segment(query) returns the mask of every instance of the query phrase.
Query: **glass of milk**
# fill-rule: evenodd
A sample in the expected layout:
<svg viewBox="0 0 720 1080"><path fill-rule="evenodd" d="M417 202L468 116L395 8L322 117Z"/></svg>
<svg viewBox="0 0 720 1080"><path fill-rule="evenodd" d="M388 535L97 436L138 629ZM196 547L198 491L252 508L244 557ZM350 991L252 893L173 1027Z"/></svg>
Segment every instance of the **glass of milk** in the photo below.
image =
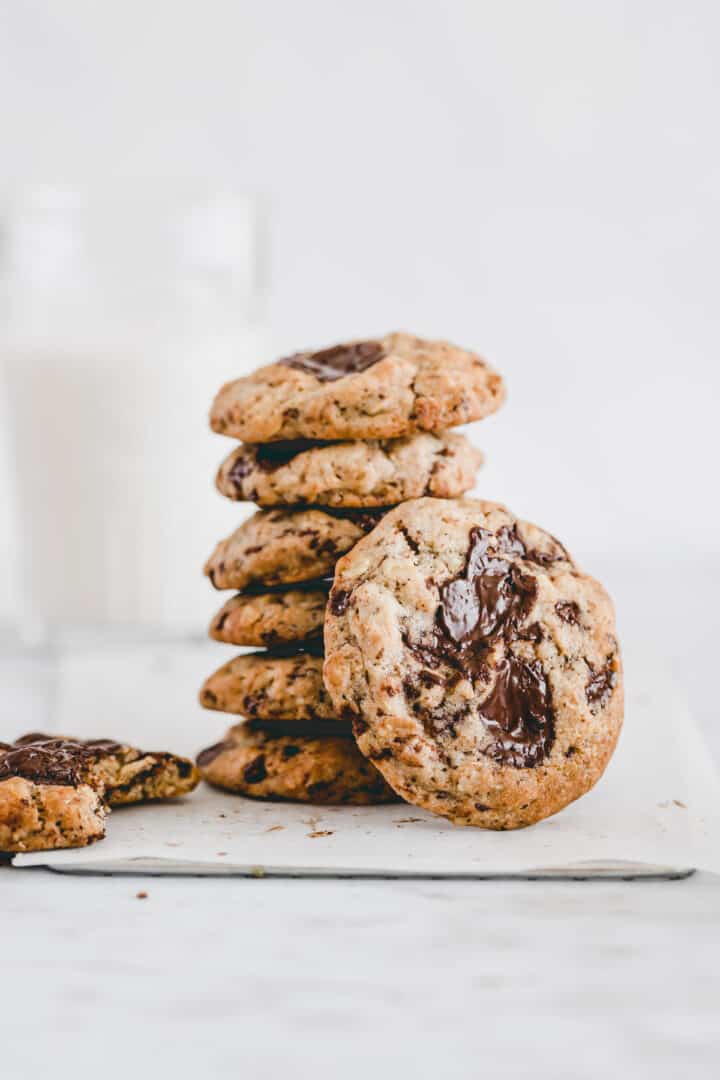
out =
<svg viewBox="0 0 720 1080"><path fill-rule="evenodd" d="M45 640L59 631L119 629L201 636L214 603L201 569L215 542L236 527L244 513L214 492L214 471L231 444L209 433L206 416L214 393L223 382L249 371L264 359L262 244L257 200L230 192L181 191L159 188L105 192L36 191L0 211L0 505L0 620L11 618L26 639Z"/></svg>

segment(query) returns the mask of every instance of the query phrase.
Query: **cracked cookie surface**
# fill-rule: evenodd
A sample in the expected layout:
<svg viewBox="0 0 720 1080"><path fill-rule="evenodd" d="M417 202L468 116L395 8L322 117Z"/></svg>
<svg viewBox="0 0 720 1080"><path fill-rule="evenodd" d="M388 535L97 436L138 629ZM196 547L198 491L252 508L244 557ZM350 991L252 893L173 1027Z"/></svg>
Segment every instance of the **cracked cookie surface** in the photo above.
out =
<svg viewBox="0 0 720 1080"><path fill-rule="evenodd" d="M200 692L200 702L205 708L245 716L253 720L295 722L311 721L315 719L337 722L335 713L323 683L322 641L262 652L239 655L223 665L206 680Z"/></svg>
<svg viewBox="0 0 720 1080"><path fill-rule="evenodd" d="M331 582L308 583L308 587L290 589L282 591L235 596L228 601L212 619L209 634L214 640L240 646L269 647L316 638L322 635L329 588Z"/></svg>
<svg viewBox="0 0 720 1080"><path fill-rule="evenodd" d="M212 430L249 442L267 442L297 439L352 439L395 438L423 431L436 432L483 418L498 409L504 398L503 380L480 356L445 342L425 340L399 331L374 340L358 341L314 352L299 353L263 367L249 376L229 382L218 393L210 413Z"/></svg>
<svg viewBox="0 0 720 1080"><path fill-rule="evenodd" d="M165 752L147 752L110 740L77 740L35 733L21 738L10 744L0 744L0 850L18 852L81 846L104 837L107 808L147 800L173 798L190 792L199 783L199 774L191 761Z"/></svg>
<svg viewBox="0 0 720 1080"><path fill-rule="evenodd" d="M257 511L228 537L219 542L205 566L205 573L217 590L234 589L244 591L301 583L331 575L338 558L345 553L381 519L383 512L378 510L365 511L317 509L275 510Z"/></svg>
<svg viewBox="0 0 720 1080"><path fill-rule="evenodd" d="M325 621L325 682L339 715L352 720L359 747L404 799L460 823L496 829L523 827L551 815L589 790L603 773L617 741L623 717L622 667L611 602L600 584L580 570L559 542L537 526L521 521L499 504L481 501L420 499L391 510L377 528L338 563Z"/></svg>
<svg viewBox="0 0 720 1080"><path fill-rule="evenodd" d="M397 801L397 797L374 766L361 755L351 737L334 736L314 737L303 735L275 735L249 724L241 724L230 728L221 742L204 750L198 755L197 764L205 780L213 785L232 792L256 798L297 801L321 805L326 804L367 805Z"/></svg>
<svg viewBox="0 0 720 1080"><path fill-rule="evenodd" d="M297 443L243 444L231 453L222 464L217 475L217 488L225 496L235 501L249 500L263 506L310 504L333 507L387 507L409 499L425 495L452 497L464 494L474 485L476 474L482 463L482 455L462 435L447 433L436 435L424 433L399 439L343 442L327 444Z"/></svg>

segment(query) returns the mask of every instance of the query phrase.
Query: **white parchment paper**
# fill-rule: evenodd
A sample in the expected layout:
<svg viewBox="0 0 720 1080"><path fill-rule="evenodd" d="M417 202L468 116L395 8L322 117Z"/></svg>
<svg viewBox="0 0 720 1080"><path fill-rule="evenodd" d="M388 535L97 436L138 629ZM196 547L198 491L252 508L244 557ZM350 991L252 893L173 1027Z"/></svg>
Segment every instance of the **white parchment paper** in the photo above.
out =
<svg viewBox="0 0 720 1080"><path fill-rule="evenodd" d="M203 786L193 796L178 802L120 809L111 814L106 840L85 849L15 856L15 867L44 866L64 872L146 872L150 873L482 876L519 875L616 876L683 873L695 868L720 872L720 783L681 696L648 659L626 656L628 675L626 723L620 744L603 780L592 792L559 814L527 830L499 833L456 827L406 804L369 808L329 808L260 802L222 794ZM63 661L56 730L81 736L113 736L150 748L193 752L219 738L229 718L205 713L194 705L194 694L204 675L223 659L216 646L175 644L76 652Z"/></svg>

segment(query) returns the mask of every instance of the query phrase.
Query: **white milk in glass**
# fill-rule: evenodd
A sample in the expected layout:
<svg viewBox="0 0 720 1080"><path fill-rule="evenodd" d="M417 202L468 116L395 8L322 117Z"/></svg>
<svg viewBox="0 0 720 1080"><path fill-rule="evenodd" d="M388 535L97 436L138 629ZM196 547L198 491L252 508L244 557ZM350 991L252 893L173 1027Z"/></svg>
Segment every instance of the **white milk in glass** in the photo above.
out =
<svg viewBox="0 0 720 1080"><path fill-rule="evenodd" d="M157 342L151 356L129 351L103 355L99 348L84 352L16 351L4 355L9 410L11 463L17 517L16 572L22 619L29 628L71 624L129 624L174 631L201 633L214 599L201 570L216 541L236 527L247 511L219 496L213 485L217 465L233 444L209 432L207 414L212 397L223 381L252 369L262 357L260 335L248 333L229 342Z"/></svg>
<svg viewBox="0 0 720 1080"><path fill-rule="evenodd" d="M240 249L251 242L250 230L220 228L228 217L198 214L182 217L183 230L154 231L146 209L142 230L123 245L115 228L108 234L94 222L89 232L95 250L74 251L65 281L62 260L40 270L15 305L15 318L0 341L0 369L5 396L5 451L10 479L14 546L14 600L18 623L28 636L67 626L127 626L200 636L220 599L202 575L202 566L217 541L238 525L249 510L222 498L213 487L218 464L234 443L209 432L207 417L212 398L223 382L246 373L266 360L263 330L244 312L242 293L250 289L247 266L256 253ZM70 221L75 237L79 219Z"/></svg>

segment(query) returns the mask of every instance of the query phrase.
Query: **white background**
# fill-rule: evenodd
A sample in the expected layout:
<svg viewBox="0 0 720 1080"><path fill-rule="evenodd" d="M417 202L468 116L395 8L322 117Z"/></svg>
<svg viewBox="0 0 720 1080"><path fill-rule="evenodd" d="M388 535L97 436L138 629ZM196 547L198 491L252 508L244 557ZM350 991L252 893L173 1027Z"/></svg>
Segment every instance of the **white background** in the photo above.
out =
<svg viewBox="0 0 720 1080"><path fill-rule="evenodd" d="M698 554L716 549L720 522L713 486L716 409L720 391L718 282L720 159L718 151L720 7L711 2L457 2L203 2L105 3L2 0L0 87L2 177L10 187L34 181L82 182L120 177L197 176L262 192L268 199L272 233L271 319L278 349L291 348L399 327L456 340L485 352L507 376L510 394L507 408L477 435L490 454L486 491L561 534L571 547L588 556L611 547L623 553L686 545Z"/></svg>
<svg viewBox="0 0 720 1080"><path fill-rule="evenodd" d="M489 461L478 490L558 533L579 559L614 588L621 616L666 645L693 689L698 644L706 645L713 631L720 518L716 493L719 319L720 155L718 149L720 8L712 2L400 2L333 3L322 0L178 3L0 0L0 96L2 177L9 189L40 181L81 183L143 178L198 178L261 193L267 203L271 240L269 314L273 345L279 351L397 328L446 337L484 352L507 377L510 399L500 414L474 430ZM619 568L644 587L618 593ZM209 494L196 492L199 514Z"/></svg>

